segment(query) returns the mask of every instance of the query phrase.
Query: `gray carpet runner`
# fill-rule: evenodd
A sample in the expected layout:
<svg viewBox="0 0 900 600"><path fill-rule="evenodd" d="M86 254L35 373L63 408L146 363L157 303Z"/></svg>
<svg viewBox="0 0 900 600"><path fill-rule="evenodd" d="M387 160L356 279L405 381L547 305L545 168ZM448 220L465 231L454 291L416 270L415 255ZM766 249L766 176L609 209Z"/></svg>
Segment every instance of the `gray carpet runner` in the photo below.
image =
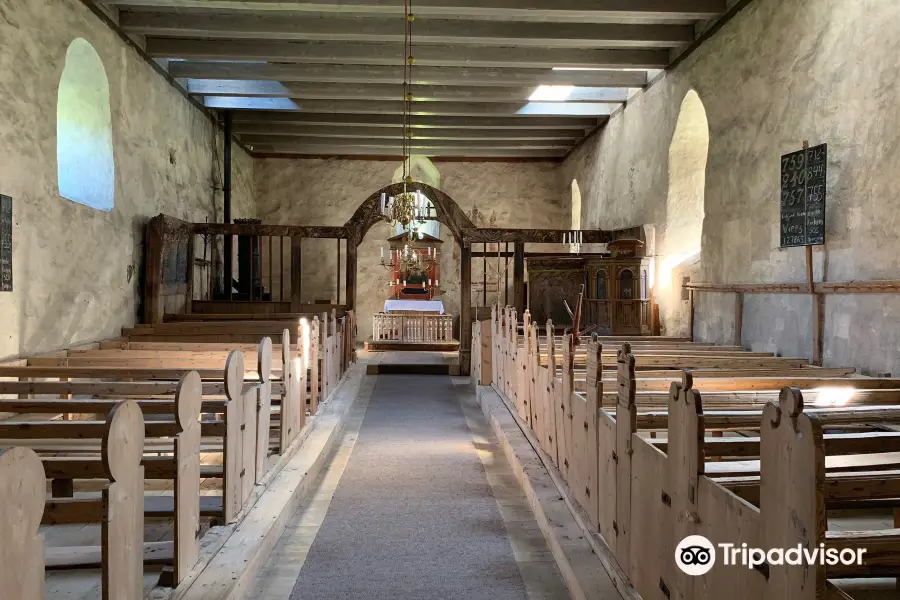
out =
<svg viewBox="0 0 900 600"><path fill-rule="evenodd" d="M353 452L291 595L291 600L526 600L527 596L498 508L449 377L418 376L379 377Z"/></svg>

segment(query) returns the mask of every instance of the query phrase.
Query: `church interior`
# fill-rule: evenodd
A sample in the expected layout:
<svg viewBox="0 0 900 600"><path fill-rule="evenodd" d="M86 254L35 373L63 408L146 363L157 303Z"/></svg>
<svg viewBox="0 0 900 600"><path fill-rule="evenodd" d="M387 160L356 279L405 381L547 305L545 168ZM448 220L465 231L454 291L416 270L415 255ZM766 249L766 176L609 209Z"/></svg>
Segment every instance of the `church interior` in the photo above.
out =
<svg viewBox="0 0 900 600"><path fill-rule="evenodd" d="M900 3L874 0L0 0L0 468L0 600L565 600L900 600L900 242L892 224L900 199Z"/></svg>

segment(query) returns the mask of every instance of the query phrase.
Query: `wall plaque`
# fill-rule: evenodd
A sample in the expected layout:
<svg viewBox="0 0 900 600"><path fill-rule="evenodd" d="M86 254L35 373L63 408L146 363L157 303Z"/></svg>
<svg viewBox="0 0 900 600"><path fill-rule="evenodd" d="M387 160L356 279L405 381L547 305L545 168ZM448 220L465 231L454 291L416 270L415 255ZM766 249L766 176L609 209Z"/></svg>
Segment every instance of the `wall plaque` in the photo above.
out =
<svg viewBox="0 0 900 600"><path fill-rule="evenodd" d="M12 233L13 229L12 208L12 198L0 194L0 292L9 292L13 291L13 258Z"/></svg>

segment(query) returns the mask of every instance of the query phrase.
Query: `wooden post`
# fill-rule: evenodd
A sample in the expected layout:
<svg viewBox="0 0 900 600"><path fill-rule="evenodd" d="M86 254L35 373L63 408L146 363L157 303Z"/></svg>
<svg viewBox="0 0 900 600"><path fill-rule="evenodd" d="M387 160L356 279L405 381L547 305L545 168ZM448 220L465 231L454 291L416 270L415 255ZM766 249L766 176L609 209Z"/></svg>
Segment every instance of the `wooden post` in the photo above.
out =
<svg viewBox="0 0 900 600"><path fill-rule="evenodd" d="M690 289L689 294L689 334L688 338L692 343L694 340L694 291Z"/></svg>
<svg viewBox="0 0 900 600"><path fill-rule="evenodd" d="M513 269L514 291L514 305L519 313L524 312L525 308L525 243L517 240L514 244L514 262Z"/></svg>
<svg viewBox="0 0 900 600"><path fill-rule="evenodd" d="M302 298L302 242L303 238L299 236L293 236L291 239L291 312L301 312Z"/></svg>
<svg viewBox="0 0 900 600"><path fill-rule="evenodd" d="M355 310L356 304L356 282L358 263L358 248L352 241L348 239L347 244L347 254L345 270L346 285L345 283L347 311ZM354 332L348 332L348 337L352 336Z"/></svg>
<svg viewBox="0 0 900 600"><path fill-rule="evenodd" d="M225 110L224 115L223 140L224 151L223 164L223 223L228 224L232 223L232 115L231 111ZM224 274L223 281L225 294L229 301L232 301L233 283L233 236L227 233L224 237Z"/></svg>
<svg viewBox="0 0 900 600"><path fill-rule="evenodd" d="M341 270L341 241L339 237L336 241L337 243L337 250L336 273L336 304L339 305L341 304L341 292L340 288Z"/></svg>
<svg viewBox="0 0 900 600"><path fill-rule="evenodd" d="M733 346L742 347L742 323L744 299L744 295L741 291L735 294L735 326L734 341Z"/></svg>
<svg viewBox="0 0 900 600"><path fill-rule="evenodd" d="M162 268L164 247L164 217L160 215L150 220L146 227L145 280L144 324L162 324L164 309L161 297L163 274Z"/></svg>
<svg viewBox="0 0 900 600"><path fill-rule="evenodd" d="M814 273L813 250L813 246L806 246L806 263L807 289L812 302L812 324L813 354L812 361L814 365L821 366L822 362L823 347L822 340L822 321L823 317L822 304L822 295L815 293Z"/></svg>
<svg viewBox="0 0 900 600"><path fill-rule="evenodd" d="M194 289L195 246L195 236L192 232L188 237L187 248L187 256L188 262L187 267L185 308L184 313L190 315L192 312L192 305Z"/></svg>
<svg viewBox="0 0 900 600"><path fill-rule="evenodd" d="M471 363L472 319L471 303L472 271L471 246L461 243L461 275L460 279L461 285L459 358L460 362L460 374L466 376L470 374Z"/></svg>

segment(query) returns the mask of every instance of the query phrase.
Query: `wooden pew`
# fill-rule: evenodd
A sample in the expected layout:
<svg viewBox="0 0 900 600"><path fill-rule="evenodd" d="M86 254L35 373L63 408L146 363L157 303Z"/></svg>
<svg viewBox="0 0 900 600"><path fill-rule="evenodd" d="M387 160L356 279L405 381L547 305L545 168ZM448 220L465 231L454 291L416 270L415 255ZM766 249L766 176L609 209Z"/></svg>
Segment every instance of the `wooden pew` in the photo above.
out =
<svg viewBox="0 0 900 600"><path fill-rule="evenodd" d="M167 555L172 557L169 586L175 586L196 563L199 557L200 505L200 483L202 472L200 461L201 422L201 383L198 375L192 372L185 375L178 384L174 401L166 403L167 413L175 416L175 421L156 422L148 421L143 424L145 437L172 437L173 451L171 456L143 456L141 463L144 469L144 476L149 479L171 479L174 483L173 514L175 543L167 545ZM9 439L27 435L33 450L41 451L39 439L62 439L76 436L80 439L101 439L106 423L86 421L0 423L0 437ZM107 467L100 457L78 456L45 456L41 458L46 477L54 482L67 481L71 484L75 479L108 479ZM83 507L81 503L61 501L50 504L44 513L43 522L47 524L66 524L81 521ZM28 413L56 413L69 410L71 404L80 400L31 400L27 401L6 401L10 403L25 402ZM107 406L113 410L120 403L108 400L88 400L98 409ZM131 400L140 408L144 403ZM107 412L98 410L89 412Z"/></svg>
<svg viewBox="0 0 900 600"><path fill-rule="evenodd" d="M900 504L900 440L894 431L869 435L849 432L829 433L827 429L891 425L900 415L900 387L897 380L849 377L841 370L788 367L776 362L766 369L746 373L697 370L702 377L683 382L681 370L645 383L629 344L621 344L615 378L609 378L607 356L597 338L575 350L567 337L550 336L542 341L534 324L522 329L524 339L519 341L514 310L501 309L491 323L491 381L531 429L568 484L574 499L584 508L643 597L662 600L673 595L688 600L735 598L790 597L796 599L847 598L827 581L827 577L896 576L900 567L900 530L825 534L824 507L859 508ZM699 579L687 578L669 564L677 542L691 533L705 533L710 539L743 541L759 547L791 547L796 525L801 520L810 536L822 529L821 543L836 550L856 549L868 544L877 550L877 558L863 568L837 568L798 570L771 569L768 579L749 569L718 571ZM784 459L796 448L802 457L823 456L820 483L809 479L820 470L809 463L804 469ZM799 390L782 389L791 384L806 387L823 407L797 412ZM802 445L793 441L798 420L816 419L819 434L804 434ZM756 431L755 439L706 437L706 431ZM805 490L824 489L822 506L810 508ZM642 437L638 427L667 431L665 442ZM583 393L571 393L578 383L575 362L584 356ZM700 398L708 388L714 410L704 415ZM811 452L805 446L814 436L818 450ZM885 406L866 408L866 401ZM721 460L737 454L741 460ZM679 391L672 393L676 377Z"/></svg>
<svg viewBox="0 0 900 600"><path fill-rule="evenodd" d="M109 413L102 432L102 462L109 484L98 499L44 500L44 473L40 460L33 451L22 448L13 448L0 453L0 501L4 507L0 517L0 535L4 541L0 550L0 585L5 597L27 600L43 599L44 551L41 538L36 535L38 526L47 513L63 503L67 504L72 518L70 522L101 523L102 553L103 559L101 565L102 599L107 600L143 600L143 468L140 464L143 444L143 418L136 402L128 401L116 405Z"/></svg>

